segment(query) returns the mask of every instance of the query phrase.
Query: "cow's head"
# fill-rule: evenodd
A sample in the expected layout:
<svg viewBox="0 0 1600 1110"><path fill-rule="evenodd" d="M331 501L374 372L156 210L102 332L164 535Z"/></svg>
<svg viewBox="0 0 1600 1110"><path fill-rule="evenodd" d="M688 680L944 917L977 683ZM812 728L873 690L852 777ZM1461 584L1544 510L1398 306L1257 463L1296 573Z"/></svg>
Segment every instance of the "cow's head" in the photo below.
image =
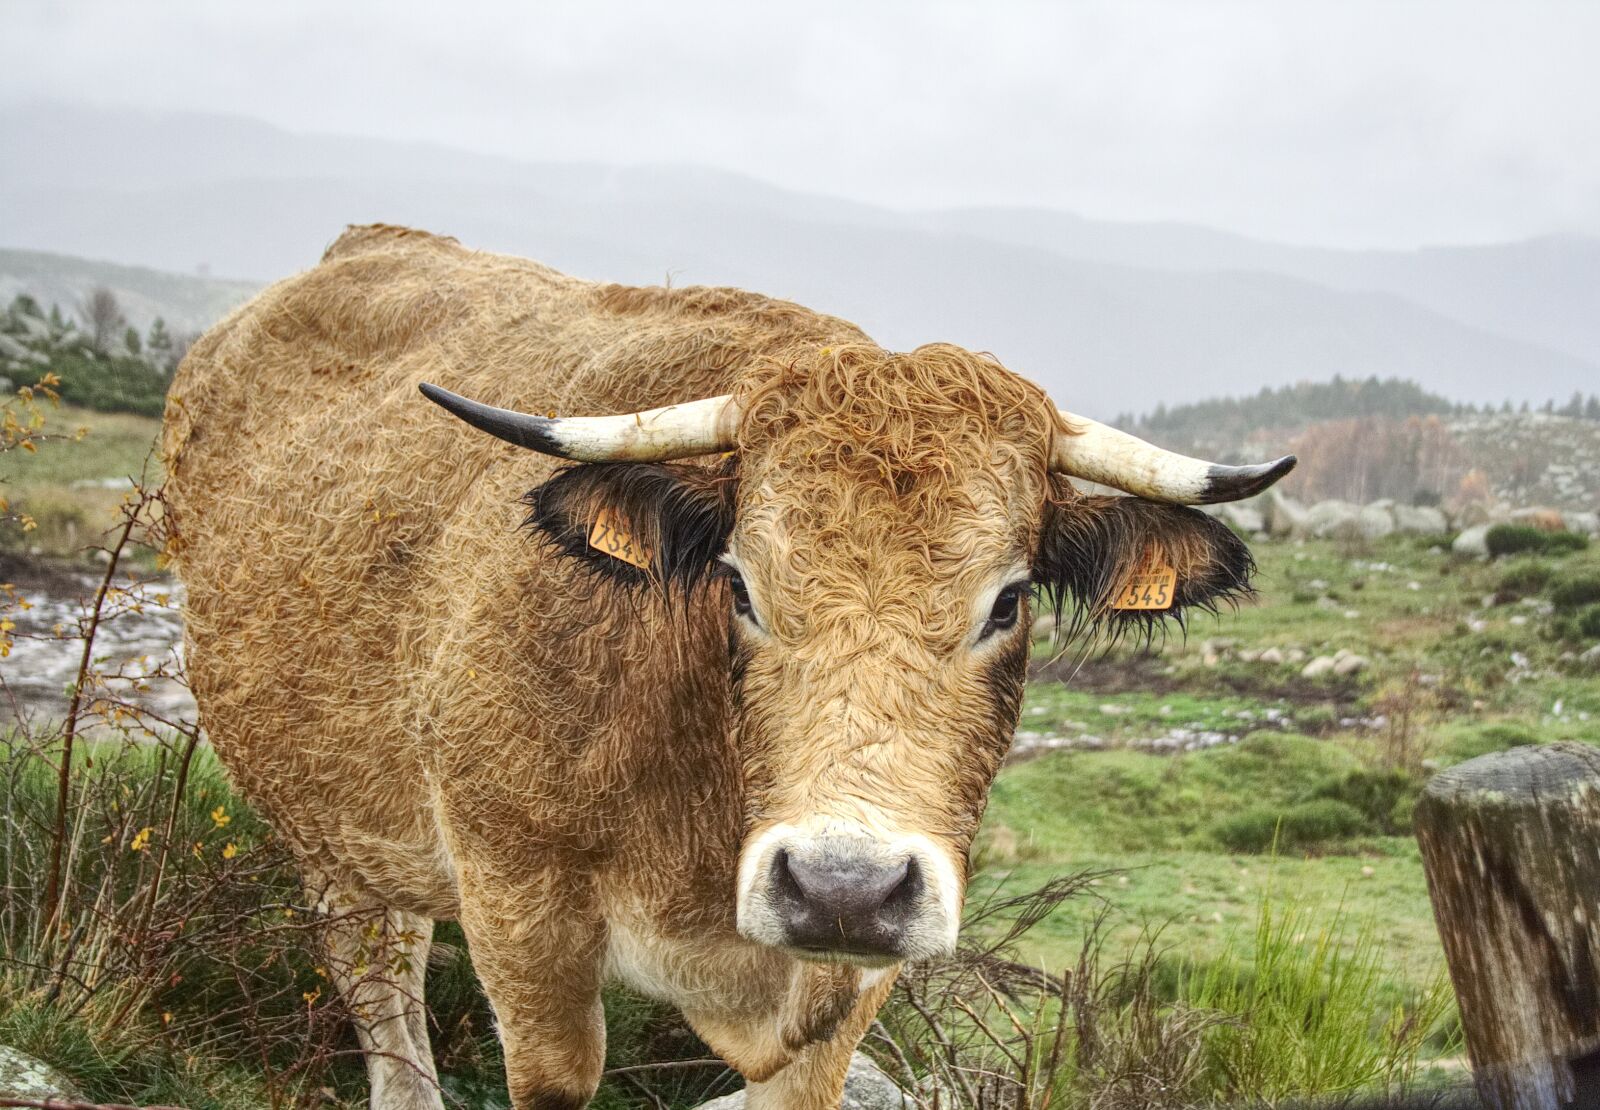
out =
<svg viewBox="0 0 1600 1110"><path fill-rule="evenodd" d="M955 944L971 846L991 783L1017 725L1030 643L1031 598L1044 593L1073 626L1149 631L1155 622L1247 593L1253 562L1229 529L1184 504L1231 500L1263 490L1294 465L1292 456L1260 467L1223 467L1179 456L1052 407L1041 391L986 357L937 344L901 355L862 345L814 350L757 371L735 394L624 416L556 419L492 409L425 385L428 396L473 425L526 447L579 461L530 494L531 522L563 550L614 582L702 594L728 612L732 695L745 782L746 827L736 889L738 928L746 937L809 957L874 963L944 954ZM1173 567L1178 580L1171 608L1127 612L1112 607L1125 582L1149 563ZM650 553L648 570L595 550L588 539L602 511ZM1086 496L1072 488L1069 474L1128 491L1134 496ZM727 452L709 465L668 460Z"/></svg>

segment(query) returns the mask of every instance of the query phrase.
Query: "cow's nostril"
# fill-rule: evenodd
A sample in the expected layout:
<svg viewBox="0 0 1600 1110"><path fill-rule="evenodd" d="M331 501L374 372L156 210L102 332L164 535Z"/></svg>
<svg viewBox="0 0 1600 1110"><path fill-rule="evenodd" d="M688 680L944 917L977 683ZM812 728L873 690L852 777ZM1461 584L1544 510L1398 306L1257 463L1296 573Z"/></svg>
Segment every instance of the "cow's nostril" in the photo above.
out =
<svg viewBox="0 0 1600 1110"><path fill-rule="evenodd" d="M772 862L771 892L795 946L892 955L906 926L914 915L923 889L922 873L915 859L908 856L892 861L877 859L876 854L835 850L799 853L779 849Z"/></svg>

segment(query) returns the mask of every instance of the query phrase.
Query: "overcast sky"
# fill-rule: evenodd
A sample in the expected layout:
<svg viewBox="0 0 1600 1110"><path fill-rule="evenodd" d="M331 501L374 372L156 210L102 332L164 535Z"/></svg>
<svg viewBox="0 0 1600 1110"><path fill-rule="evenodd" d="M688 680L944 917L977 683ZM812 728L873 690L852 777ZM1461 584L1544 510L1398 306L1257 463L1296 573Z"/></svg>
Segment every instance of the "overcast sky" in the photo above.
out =
<svg viewBox="0 0 1600 1110"><path fill-rule="evenodd" d="M1290 241L1355 246L1484 241L1559 230L1600 234L1600 2L1501 1L1268 3L982 2L629 3L502 0L478 3L166 0L7 0L0 104L46 99L250 115L293 129L433 140L526 159L697 163L738 170L787 186L901 207L1007 204L1064 208L1096 218L1188 220Z"/></svg>

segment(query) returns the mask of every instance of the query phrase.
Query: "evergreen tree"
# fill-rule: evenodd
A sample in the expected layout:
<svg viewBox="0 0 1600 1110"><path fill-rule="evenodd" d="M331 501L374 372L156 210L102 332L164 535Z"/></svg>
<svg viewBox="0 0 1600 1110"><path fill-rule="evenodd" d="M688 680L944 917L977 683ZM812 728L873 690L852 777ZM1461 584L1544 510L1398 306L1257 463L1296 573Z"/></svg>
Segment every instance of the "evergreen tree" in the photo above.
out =
<svg viewBox="0 0 1600 1110"><path fill-rule="evenodd" d="M140 354L143 346L141 336L135 327L129 325L124 335L124 344L128 352L136 356Z"/></svg>

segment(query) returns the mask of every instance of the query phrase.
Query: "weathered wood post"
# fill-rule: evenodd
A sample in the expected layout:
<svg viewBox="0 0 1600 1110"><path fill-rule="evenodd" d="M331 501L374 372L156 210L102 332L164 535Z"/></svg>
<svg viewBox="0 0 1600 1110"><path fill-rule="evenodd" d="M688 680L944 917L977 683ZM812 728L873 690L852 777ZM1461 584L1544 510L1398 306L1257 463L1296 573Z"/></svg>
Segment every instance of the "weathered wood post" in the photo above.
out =
<svg viewBox="0 0 1600 1110"><path fill-rule="evenodd" d="M1436 775L1426 787L1416 809L1416 829L1434 911L1454 985L1480 1098L1495 1110L1553 1110L1557 1108L1600 1108L1600 749L1574 742L1526 747L1474 759Z"/></svg>

